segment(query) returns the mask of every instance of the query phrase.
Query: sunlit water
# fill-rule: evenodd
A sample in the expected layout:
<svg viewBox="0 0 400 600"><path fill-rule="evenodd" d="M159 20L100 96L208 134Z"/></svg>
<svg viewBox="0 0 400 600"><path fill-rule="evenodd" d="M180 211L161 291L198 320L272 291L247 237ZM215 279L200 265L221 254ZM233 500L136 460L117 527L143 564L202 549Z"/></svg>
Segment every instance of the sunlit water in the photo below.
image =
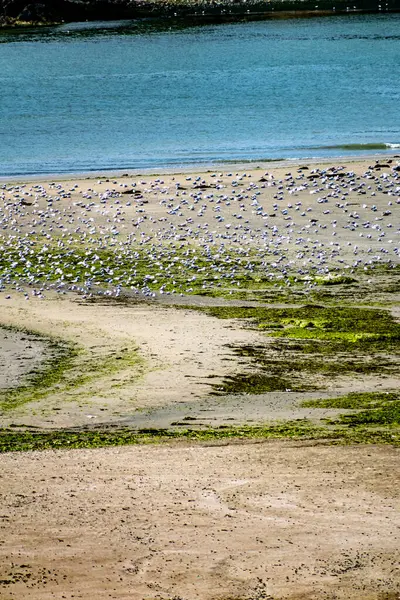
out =
<svg viewBox="0 0 400 600"><path fill-rule="evenodd" d="M78 24L14 33L0 32L0 175L89 171L107 169L152 168L247 159L251 160L341 155L390 150L400 143L400 14L283 20L189 27L158 27L153 24L127 22Z"/></svg>

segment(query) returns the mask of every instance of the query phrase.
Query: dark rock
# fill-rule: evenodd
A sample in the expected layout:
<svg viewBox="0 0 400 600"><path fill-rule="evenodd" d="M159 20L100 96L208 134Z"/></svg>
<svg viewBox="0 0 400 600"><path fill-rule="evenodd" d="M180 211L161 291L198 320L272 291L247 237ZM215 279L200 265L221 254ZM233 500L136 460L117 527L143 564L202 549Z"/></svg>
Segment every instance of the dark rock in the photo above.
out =
<svg viewBox="0 0 400 600"><path fill-rule="evenodd" d="M35 3L31 3L24 7L20 14L17 16L17 20L22 21L33 22L46 21L49 17L49 13L46 6L43 4Z"/></svg>

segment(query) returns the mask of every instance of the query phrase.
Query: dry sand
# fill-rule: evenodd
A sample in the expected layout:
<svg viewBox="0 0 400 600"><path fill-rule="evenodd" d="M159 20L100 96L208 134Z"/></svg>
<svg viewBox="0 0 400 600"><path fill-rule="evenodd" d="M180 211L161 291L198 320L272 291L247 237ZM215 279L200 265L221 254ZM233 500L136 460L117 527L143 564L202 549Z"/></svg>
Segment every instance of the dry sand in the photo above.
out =
<svg viewBox="0 0 400 600"><path fill-rule="evenodd" d="M137 600L207 600L250 599L357 600L398 599L400 591L399 554L399 452L389 447L328 447L276 442L272 443L211 446L124 447L112 449L13 454L3 455L1 473L2 513L0 599L44 600L65 598Z"/></svg>

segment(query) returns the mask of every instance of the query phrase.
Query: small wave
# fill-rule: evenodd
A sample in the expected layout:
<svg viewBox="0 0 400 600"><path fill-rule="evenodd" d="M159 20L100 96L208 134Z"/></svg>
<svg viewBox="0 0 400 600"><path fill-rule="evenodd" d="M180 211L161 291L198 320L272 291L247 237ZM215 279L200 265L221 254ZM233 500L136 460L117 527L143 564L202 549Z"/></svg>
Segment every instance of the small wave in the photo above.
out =
<svg viewBox="0 0 400 600"><path fill-rule="evenodd" d="M337 149L354 151L375 150L382 150L400 148L400 144L396 143L356 143L352 144L345 144L333 145L321 147L318 149L327 149L331 150Z"/></svg>

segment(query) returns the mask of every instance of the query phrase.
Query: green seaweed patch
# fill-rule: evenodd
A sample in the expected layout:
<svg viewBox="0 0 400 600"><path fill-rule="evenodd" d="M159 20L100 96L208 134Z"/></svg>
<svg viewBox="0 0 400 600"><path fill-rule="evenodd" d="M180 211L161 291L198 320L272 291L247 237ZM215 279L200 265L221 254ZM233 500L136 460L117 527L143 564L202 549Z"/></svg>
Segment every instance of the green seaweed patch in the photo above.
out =
<svg viewBox="0 0 400 600"><path fill-rule="evenodd" d="M68 392L68 400L74 400L77 395L79 399L91 392L80 389L94 382L98 383L99 379L131 369L135 369L141 366L143 362L135 350L121 350L99 358L87 358L77 362L75 358L84 353L82 349L72 347L70 353L62 358L58 357L50 360L45 371L34 375L28 385L6 390L0 399L0 406L4 411L11 410L33 401L40 401L52 394L63 394ZM124 380L119 386L124 386ZM135 376L139 376L134 370Z"/></svg>
<svg viewBox="0 0 400 600"><path fill-rule="evenodd" d="M361 392L359 393L351 393L343 397L309 401L302 403L303 407L346 409L358 412L353 412L341 414L336 419L325 419L329 424L344 424L351 427L366 426L396 426L400 425L400 392Z"/></svg>
<svg viewBox="0 0 400 600"><path fill-rule="evenodd" d="M314 344L300 340L279 339L274 343L265 347L258 345L232 347L234 353L239 356L250 358L255 368L260 369L267 373L281 377L286 380L286 385L283 391L288 388L293 391L306 391L312 389L318 389L314 377L312 386L305 383L305 375L318 374L331 377L348 373L376 373L390 372L391 368L386 357L357 355L353 353L327 353L331 348L318 342Z"/></svg>
<svg viewBox="0 0 400 600"><path fill-rule="evenodd" d="M109 353L105 356L95 357L85 356L84 350L77 345L58 338L46 336L32 331L13 328L15 330L22 331L41 340L45 340L51 348L51 357L46 361L34 372L30 373L27 382L23 385L0 391L0 410L9 411L20 407L30 402L40 401L52 394L62 394L68 392L68 398L73 399L74 395L70 392L75 391L81 398L84 393L80 388L107 376L132 369L137 377L136 368L142 366L143 361L139 356L136 348L122 348Z"/></svg>
<svg viewBox="0 0 400 600"><path fill-rule="evenodd" d="M92 448L138 444L155 443L164 441L181 440L206 441L213 440L290 437L306 437L311 434L316 435L316 429L312 424L304 420L262 427L243 426L239 427L228 427L224 426L199 430L191 429L148 429L134 430L126 429L79 431L68 430L40 431L14 431L10 429L0 430L0 452L53 449L62 448Z"/></svg>
<svg viewBox="0 0 400 600"><path fill-rule="evenodd" d="M313 321L296 319L283 320L281 324L259 324L260 329L270 330L274 330L273 335L277 337L281 336L299 339L313 339L335 341L337 340L350 343L365 342L375 342L384 341L392 338L391 334L383 333L341 331L333 330L331 322L316 319ZM281 331L276 330L281 329Z"/></svg>
<svg viewBox="0 0 400 600"><path fill-rule="evenodd" d="M301 406L307 408L358 409L374 409L392 402L398 402L400 399L400 392L394 391L389 391L387 392L352 392L344 396L334 398L310 400L303 402Z"/></svg>
<svg viewBox="0 0 400 600"><path fill-rule="evenodd" d="M342 423L352 427L363 425L374 426L396 426L400 425L400 401L393 401L393 402L382 405L378 408L365 410L355 413L339 415L338 419L329 421L333 424L337 424Z"/></svg>
<svg viewBox="0 0 400 600"><path fill-rule="evenodd" d="M202 308L209 314L221 318L247 319L248 325L264 330L270 337L279 337L337 342L342 343L331 348L337 351L342 347L343 351L352 347L358 347L362 349L389 349L398 353L400 334L400 325L389 312L384 310L355 307L328 307L316 305L307 305L299 307L277 308L223 306Z"/></svg>
<svg viewBox="0 0 400 600"><path fill-rule="evenodd" d="M332 377L348 374L390 373L398 370L396 362L390 355L399 355L400 326L387 311L350 307L328 307L313 305L299 307L277 308L235 306L203 307L199 309L215 317L241 319L246 327L262 329L272 339L262 345L231 347L235 354L250 358L257 373L253 374L243 373L230 375L220 384L214 386L214 393L262 393L274 391L304 391L321 388L324 379L317 381L310 374L318 374L322 377Z"/></svg>
<svg viewBox="0 0 400 600"><path fill-rule="evenodd" d="M146 429L138 430L122 429L104 430L100 429L92 430L15 431L9 428L0 430L0 453L19 451L31 451L55 449L67 449L100 448L129 445L162 443L176 441L197 442L259 440L286 439L301 440L317 440L332 444L377 443L400 445L400 435L398 431L390 430L373 430L364 427L352 428L332 428L316 426L306 419L301 420L255 426L241 426L237 427L221 426L217 428L197 429Z"/></svg>
<svg viewBox="0 0 400 600"><path fill-rule="evenodd" d="M223 379L221 383L212 386L214 395L237 394L259 394L278 391L308 391L315 388L304 383L297 383L291 378L271 373L257 372L255 373L244 373L226 376Z"/></svg>
<svg viewBox="0 0 400 600"><path fill-rule="evenodd" d="M143 361L139 356L136 348L133 349L125 348L112 352L102 357L87 358L75 366L68 374L68 376L62 387L61 391L66 391L75 390L77 394L81 397L83 392L79 388L94 382L98 383L99 379L120 373L127 370L132 370L137 378L136 368L143 365Z"/></svg>
<svg viewBox="0 0 400 600"><path fill-rule="evenodd" d="M322 277L317 276L313 279L317 285L328 286L343 285L347 285L358 284L357 279L349 276L337 274L338 275L333 275Z"/></svg>
<svg viewBox="0 0 400 600"><path fill-rule="evenodd" d="M78 347L61 339L44 335L40 333L22 328L8 327L1 327L24 333L46 343L50 349L51 355L49 359L45 360L41 366L34 371L28 374L27 380L25 384L0 391L0 408L3 410L10 410L22 405L27 402L40 396L47 390L60 384L66 374L73 366L74 362L80 351Z"/></svg>

